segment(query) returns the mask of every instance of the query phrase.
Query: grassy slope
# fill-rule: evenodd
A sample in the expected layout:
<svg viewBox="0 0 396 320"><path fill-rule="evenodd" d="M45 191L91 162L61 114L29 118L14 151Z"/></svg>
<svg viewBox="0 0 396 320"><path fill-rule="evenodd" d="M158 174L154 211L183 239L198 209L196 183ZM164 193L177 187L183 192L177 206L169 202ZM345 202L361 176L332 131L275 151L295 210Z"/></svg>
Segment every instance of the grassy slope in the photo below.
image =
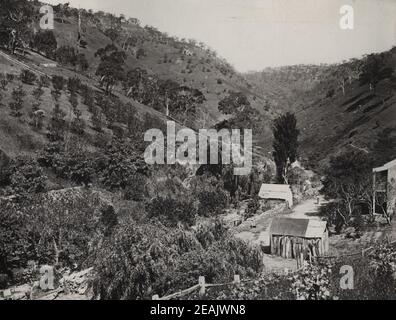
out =
<svg viewBox="0 0 396 320"><path fill-rule="evenodd" d="M290 111L296 114L301 132L301 156L309 161L311 166L326 162L330 156L339 152L353 148L360 148L371 150L376 139L377 134L387 127L396 129L396 90L395 83L391 80L383 80L378 85L375 95L370 91L366 85L362 86L356 81L347 86L345 96L340 89L336 91L333 97L326 97L327 92L332 88L338 88L331 78L331 74L337 69L337 65L325 65L321 66L295 66L269 70L259 73L246 74L247 79L255 84L255 88L264 95L268 92L267 96L270 100L272 106L276 106L278 111ZM393 61L396 61L396 50L392 50L387 53Z"/></svg>

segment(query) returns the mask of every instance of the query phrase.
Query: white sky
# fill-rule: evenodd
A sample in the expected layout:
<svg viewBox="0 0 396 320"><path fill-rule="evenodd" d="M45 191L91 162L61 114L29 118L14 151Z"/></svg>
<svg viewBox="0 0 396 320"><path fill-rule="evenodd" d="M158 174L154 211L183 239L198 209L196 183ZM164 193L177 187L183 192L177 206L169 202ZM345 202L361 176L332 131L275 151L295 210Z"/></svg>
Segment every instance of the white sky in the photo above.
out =
<svg viewBox="0 0 396 320"><path fill-rule="evenodd" d="M396 44L396 0L47 0L48 3L70 2L71 6L122 14L140 19L143 25L151 25L168 34L186 38L192 38L206 43L232 64L240 71L259 70L269 66L278 66L305 63L332 63L374 52L386 51ZM339 26L341 5L353 5L355 16L355 30L342 30Z"/></svg>

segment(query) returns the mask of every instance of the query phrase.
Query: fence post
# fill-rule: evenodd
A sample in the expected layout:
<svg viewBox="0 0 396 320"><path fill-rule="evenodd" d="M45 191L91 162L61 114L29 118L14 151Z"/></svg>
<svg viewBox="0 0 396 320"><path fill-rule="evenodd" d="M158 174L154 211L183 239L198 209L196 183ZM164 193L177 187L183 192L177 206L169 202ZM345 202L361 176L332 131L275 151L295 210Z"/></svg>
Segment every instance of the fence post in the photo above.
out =
<svg viewBox="0 0 396 320"><path fill-rule="evenodd" d="M301 268L305 268L305 264L304 257L303 253L300 253L300 266Z"/></svg>
<svg viewBox="0 0 396 320"><path fill-rule="evenodd" d="M155 294L157 295L153 295L152 297L152 300L159 300L159 295Z"/></svg>
<svg viewBox="0 0 396 320"><path fill-rule="evenodd" d="M199 276L199 286L200 284L199 296L202 297L205 295L205 277L203 276Z"/></svg>
<svg viewBox="0 0 396 320"><path fill-rule="evenodd" d="M238 275L234 275L234 279L233 283L236 284L240 284L240 276Z"/></svg>

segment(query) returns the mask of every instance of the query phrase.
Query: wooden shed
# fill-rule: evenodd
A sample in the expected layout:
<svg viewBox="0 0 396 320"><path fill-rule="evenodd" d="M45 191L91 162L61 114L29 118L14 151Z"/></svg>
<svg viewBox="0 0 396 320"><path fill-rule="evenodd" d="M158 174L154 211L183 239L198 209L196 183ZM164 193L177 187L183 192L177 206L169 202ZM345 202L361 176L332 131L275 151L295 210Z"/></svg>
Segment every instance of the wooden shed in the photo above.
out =
<svg viewBox="0 0 396 320"><path fill-rule="evenodd" d="M329 247L327 223L325 221L280 217L273 219L269 230L271 254L280 256L286 258L299 258L302 252L304 256L312 255L313 256L319 256L327 254Z"/></svg>

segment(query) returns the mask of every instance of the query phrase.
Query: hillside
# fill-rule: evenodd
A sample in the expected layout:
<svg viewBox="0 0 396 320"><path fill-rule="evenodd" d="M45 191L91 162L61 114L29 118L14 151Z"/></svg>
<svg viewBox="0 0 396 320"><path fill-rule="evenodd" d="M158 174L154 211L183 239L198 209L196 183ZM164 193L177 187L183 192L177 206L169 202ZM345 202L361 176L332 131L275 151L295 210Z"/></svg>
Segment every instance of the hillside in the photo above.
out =
<svg viewBox="0 0 396 320"><path fill-rule="evenodd" d="M375 143L379 135L385 131L390 131L390 139L396 138L396 82L394 76L396 57L396 48L388 52L372 55L335 65L305 66L305 65L268 69L261 72L246 74L247 80L254 84L254 88L269 98L271 103L277 106L278 110L295 113L298 120L301 135L300 140L301 146L300 155L307 165L315 167L321 163L326 163L330 156L351 149L364 150L368 152L373 151ZM373 66L376 85L370 89L370 83L364 79L365 73L368 77L369 65ZM396 156L394 149L392 156Z"/></svg>

